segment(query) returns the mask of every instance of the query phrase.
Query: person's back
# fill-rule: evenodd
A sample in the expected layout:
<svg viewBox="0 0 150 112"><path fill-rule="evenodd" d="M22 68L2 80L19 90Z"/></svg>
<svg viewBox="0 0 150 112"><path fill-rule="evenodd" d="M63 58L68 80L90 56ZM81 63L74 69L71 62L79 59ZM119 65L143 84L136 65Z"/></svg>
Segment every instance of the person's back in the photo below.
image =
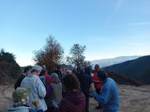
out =
<svg viewBox="0 0 150 112"><path fill-rule="evenodd" d="M92 66L87 66L89 67L85 68L85 73L88 74L92 79L91 69L92 71Z"/></svg>
<svg viewBox="0 0 150 112"><path fill-rule="evenodd" d="M22 74L22 76L21 74L15 84L14 88L17 89L19 86L20 88L20 85L22 81L26 76Z"/></svg>
<svg viewBox="0 0 150 112"><path fill-rule="evenodd" d="M92 81L91 77L83 72L77 75L77 76L80 82L81 89L85 95L89 95L89 89L92 82Z"/></svg>
<svg viewBox="0 0 150 112"><path fill-rule="evenodd" d="M52 102L53 100L57 102L58 104L62 98L62 84L59 79L58 75L56 73L52 73L51 76L51 81L49 85L50 87L51 85L51 91L48 95L47 93L46 102L46 103L48 107L48 108L47 112L50 112L48 111L53 112L54 111L54 107Z"/></svg>
<svg viewBox="0 0 150 112"><path fill-rule="evenodd" d="M15 83L14 87L16 90L19 86L20 88L20 85L22 81L27 75L30 71L30 69L31 68L27 67L24 69L24 73L21 75L19 77Z"/></svg>
<svg viewBox="0 0 150 112"><path fill-rule="evenodd" d="M42 76L45 76L47 86L50 82L50 74L49 76L46 69L45 72L44 70Z"/></svg>
<svg viewBox="0 0 150 112"><path fill-rule="evenodd" d="M85 102L85 97L83 93L84 92L78 91L74 91L76 92L71 92L69 93L61 100L60 105L61 110L65 110L63 111L60 112L85 112L85 104L86 100Z"/></svg>
<svg viewBox="0 0 150 112"><path fill-rule="evenodd" d="M21 84L21 87L30 88L31 90L29 97L30 97L29 101L29 105L33 108L35 108L32 103L32 102L34 99L38 99L41 104L42 108L44 108L43 111L46 107L46 104L44 98L46 94L46 91L44 85L40 79L39 80L38 76L30 75L25 78L24 79Z"/></svg>
<svg viewBox="0 0 150 112"><path fill-rule="evenodd" d="M78 79L78 78L73 75L69 74L71 75L68 75L62 79L63 84L66 92L67 92L66 96L60 101L60 105L58 106L54 104L53 104L55 108L55 112L85 112L85 107L86 107L85 105L86 101L85 96L81 90L79 90L80 88L80 83Z"/></svg>
<svg viewBox="0 0 150 112"><path fill-rule="evenodd" d="M90 76L91 75L89 75L84 72L85 71L81 69L80 72L81 73L77 75L78 78L80 82L81 89L83 92L86 98L86 112L90 111L89 110L89 89L91 85L92 81L92 80Z"/></svg>
<svg viewBox="0 0 150 112"><path fill-rule="evenodd" d="M62 79L62 75L61 70L61 66L57 66L57 67L58 68L51 73L56 73L58 75L60 82Z"/></svg>
<svg viewBox="0 0 150 112"><path fill-rule="evenodd" d="M60 81L58 84L54 83L50 83L51 85L52 91L50 97L50 101L54 100L59 103L62 98L62 85Z"/></svg>
<svg viewBox="0 0 150 112"><path fill-rule="evenodd" d="M31 89L29 97L29 106L30 106L34 109L35 109L34 104L33 106L32 102L34 99L38 99L40 103L42 108L44 111L47 110L46 102L45 102L44 98L46 95L46 90L43 83L42 82L39 78L40 71L37 71L33 70L36 69L36 66L34 67L34 65L32 69L33 69L31 72L33 74L31 74L24 78L24 79L21 84L21 87L28 88L30 88Z"/></svg>

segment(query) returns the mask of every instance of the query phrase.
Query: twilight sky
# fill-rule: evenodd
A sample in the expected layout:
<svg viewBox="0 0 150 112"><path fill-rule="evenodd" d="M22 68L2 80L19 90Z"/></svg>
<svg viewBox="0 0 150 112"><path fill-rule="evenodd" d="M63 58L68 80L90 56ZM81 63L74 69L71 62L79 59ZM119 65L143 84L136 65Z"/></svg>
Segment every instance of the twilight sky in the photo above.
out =
<svg viewBox="0 0 150 112"><path fill-rule="evenodd" d="M16 55L16 59L20 66L23 66L33 64L32 60L34 55L33 51L41 49L46 43L46 39L49 35L53 35L57 41L61 44L65 52L64 57L69 54L69 51L72 46L77 43L82 45L86 45L87 49L85 52L86 60L102 59L107 58L111 58L119 56L146 55L150 54L150 0L0 0L0 49L3 48L8 52L10 52Z"/></svg>

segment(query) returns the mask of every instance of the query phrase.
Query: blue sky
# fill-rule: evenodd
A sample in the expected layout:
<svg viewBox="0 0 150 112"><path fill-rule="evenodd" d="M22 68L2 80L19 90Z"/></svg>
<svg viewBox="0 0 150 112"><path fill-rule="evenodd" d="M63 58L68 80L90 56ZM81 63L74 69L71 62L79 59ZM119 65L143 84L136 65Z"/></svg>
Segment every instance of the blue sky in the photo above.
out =
<svg viewBox="0 0 150 112"><path fill-rule="evenodd" d="M45 45L46 39L49 35L53 35L57 41L61 44L65 52L64 56L68 55L70 49L73 45L77 43L82 45L86 45L87 49L85 52L86 60L90 60L107 58L111 58L119 56L144 55L150 54L150 0L0 0L0 48L4 48L6 52L7 51L15 54L17 62L22 66L26 65L33 64L32 60L34 55L33 51L38 50Z"/></svg>

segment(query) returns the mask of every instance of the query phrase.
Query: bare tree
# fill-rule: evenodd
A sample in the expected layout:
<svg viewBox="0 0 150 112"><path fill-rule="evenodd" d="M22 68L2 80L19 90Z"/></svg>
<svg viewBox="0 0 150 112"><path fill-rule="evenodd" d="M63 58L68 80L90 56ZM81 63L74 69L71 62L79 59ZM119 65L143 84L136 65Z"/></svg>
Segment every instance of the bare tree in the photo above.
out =
<svg viewBox="0 0 150 112"><path fill-rule="evenodd" d="M44 48L34 52L35 56L33 60L38 64L41 65L46 65L48 72L51 73L61 61L63 56L64 51L60 44L56 41L58 40L55 40L53 36L49 36L46 41L46 44Z"/></svg>

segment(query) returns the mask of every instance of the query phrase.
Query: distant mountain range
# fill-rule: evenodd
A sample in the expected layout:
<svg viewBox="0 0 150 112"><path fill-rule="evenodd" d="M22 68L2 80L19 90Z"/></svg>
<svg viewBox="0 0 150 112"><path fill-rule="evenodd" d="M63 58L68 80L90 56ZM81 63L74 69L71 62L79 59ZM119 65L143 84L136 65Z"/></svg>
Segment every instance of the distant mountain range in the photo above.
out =
<svg viewBox="0 0 150 112"><path fill-rule="evenodd" d="M113 65L108 67L103 68L103 69L108 70L113 72L117 72L117 73L126 75L127 76L135 79L145 84L150 84L150 55L147 56L139 57L140 58L128 61L118 64Z"/></svg>
<svg viewBox="0 0 150 112"><path fill-rule="evenodd" d="M116 64L120 63L131 60L139 58L141 56L121 56L119 57L107 59L103 59L90 61L91 63L91 65L99 64L101 68L102 68Z"/></svg>

